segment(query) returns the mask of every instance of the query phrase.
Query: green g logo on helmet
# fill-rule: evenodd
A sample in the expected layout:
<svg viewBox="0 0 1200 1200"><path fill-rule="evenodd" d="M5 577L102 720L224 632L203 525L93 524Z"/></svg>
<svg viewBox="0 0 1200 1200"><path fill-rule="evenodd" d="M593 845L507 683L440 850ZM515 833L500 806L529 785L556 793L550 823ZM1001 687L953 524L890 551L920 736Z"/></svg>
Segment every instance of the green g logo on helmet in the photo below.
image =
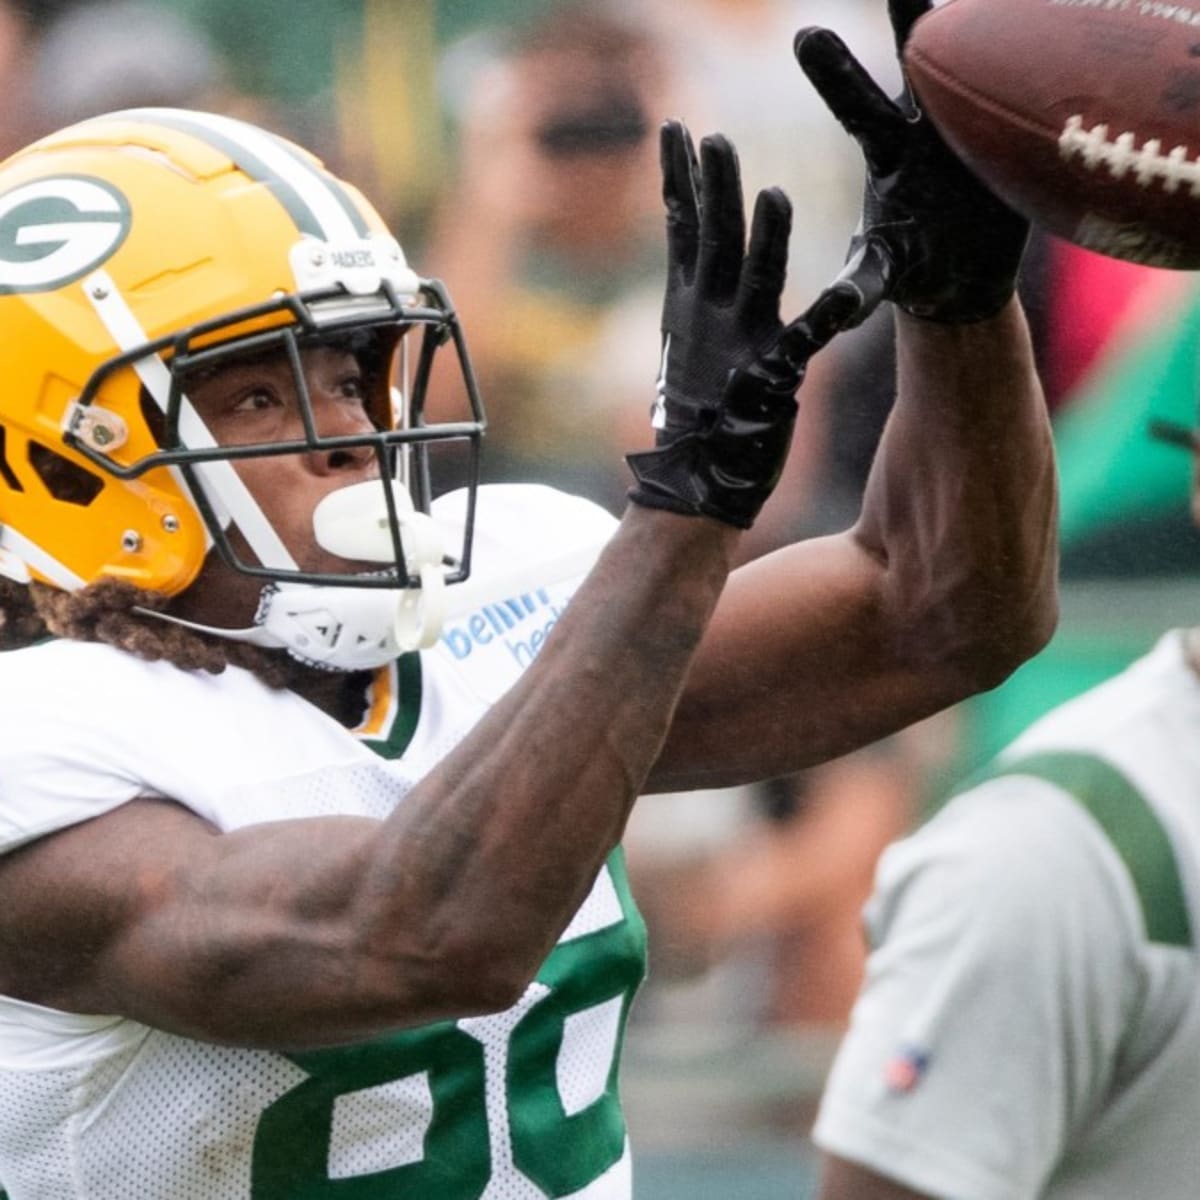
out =
<svg viewBox="0 0 1200 1200"><path fill-rule="evenodd" d="M81 277L108 259L120 245L130 230L130 208L126 198L109 183L86 176L62 176L38 180L20 186L0 196L0 294L52 290Z"/></svg>

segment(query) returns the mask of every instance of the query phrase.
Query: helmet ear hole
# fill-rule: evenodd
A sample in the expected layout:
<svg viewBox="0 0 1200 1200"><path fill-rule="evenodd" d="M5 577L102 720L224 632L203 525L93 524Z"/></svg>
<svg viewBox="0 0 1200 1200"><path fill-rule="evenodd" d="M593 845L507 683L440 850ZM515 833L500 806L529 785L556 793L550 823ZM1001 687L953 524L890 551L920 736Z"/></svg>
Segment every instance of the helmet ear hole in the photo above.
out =
<svg viewBox="0 0 1200 1200"><path fill-rule="evenodd" d="M83 507L90 505L104 488L104 481L96 475L52 450L36 442L30 442L28 452L29 463L53 498L62 502Z"/></svg>

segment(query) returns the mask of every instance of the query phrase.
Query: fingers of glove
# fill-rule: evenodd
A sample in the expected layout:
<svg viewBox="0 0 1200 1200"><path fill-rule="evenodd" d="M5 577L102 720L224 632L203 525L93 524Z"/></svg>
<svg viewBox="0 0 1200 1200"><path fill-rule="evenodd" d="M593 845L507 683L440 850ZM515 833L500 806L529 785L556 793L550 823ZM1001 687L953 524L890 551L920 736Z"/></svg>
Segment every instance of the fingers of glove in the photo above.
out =
<svg viewBox="0 0 1200 1200"><path fill-rule="evenodd" d="M860 144L871 168L878 174L889 174L901 155L906 123L904 116L861 65L835 33L823 28L801 29L795 38L794 49L798 63L833 115Z"/></svg>
<svg viewBox="0 0 1200 1200"><path fill-rule="evenodd" d="M742 270L738 303L747 324L753 327L778 322L778 306L786 278L788 246L792 222L792 206L786 194L780 188L768 188L758 194L752 221L749 247Z"/></svg>
<svg viewBox="0 0 1200 1200"><path fill-rule="evenodd" d="M893 29L898 53L902 51L907 42L913 27L918 19L932 8L931 0L889 0L888 4L890 21Z"/></svg>
<svg viewBox="0 0 1200 1200"><path fill-rule="evenodd" d="M662 192L666 215L669 271L680 271L689 281L694 272L700 238L700 214L697 182L701 175L690 133L680 121L667 121L660 129L660 159L662 175Z"/></svg>
<svg viewBox="0 0 1200 1200"><path fill-rule="evenodd" d="M745 219L737 154L732 144L723 135L717 134L702 138L700 149L701 167L701 199L700 246L697 264L697 282L702 291L716 299L732 299L739 282L745 249Z"/></svg>
<svg viewBox="0 0 1200 1200"><path fill-rule="evenodd" d="M887 296L895 274L895 263L886 245L876 238L867 238L851 257L830 288L852 297L853 305L840 325L840 329L852 328L862 323Z"/></svg>
<svg viewBox="0 0 1200 1200"><path fill-rule="evenodd" d="M801 372L811 357L843 329L851 328L865 319L870 310L863 307L863 296L850 282L840 278L823 291L809 308L782 331L776 345L776 350L797 370Z"/></svg>

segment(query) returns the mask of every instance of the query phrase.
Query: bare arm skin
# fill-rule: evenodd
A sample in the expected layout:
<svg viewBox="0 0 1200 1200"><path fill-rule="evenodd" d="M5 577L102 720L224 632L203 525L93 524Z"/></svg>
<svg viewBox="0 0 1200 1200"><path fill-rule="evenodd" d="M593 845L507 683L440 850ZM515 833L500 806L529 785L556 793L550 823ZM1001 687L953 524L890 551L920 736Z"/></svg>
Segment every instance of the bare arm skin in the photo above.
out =
<svg viewBox="0 0 1200 1200"><path fill-rule="evenodd" d="M140 801L0 859L0 992L72 1011L114 1012L202 1039L274 1047L331 1044L394 1027L506 1007L520 995L585 894L654 764L658 786L768 775L842 752L1000 679L1045 638L1053 622L1053 477L1049 438L1016 307L991 323L954 328L906 322L901 337L901 401L889 426L858 526L846 535L799 545L738 571L727 587L677 713L679 694L736 552L737 531L710 521L631 507L614 540L522 680L385 824L342 817L279 823L223 835L170 802Z"/></svg>
<svg viewBox="0 0 1200 1200"><path fill-rule="evenodd" d="M388 1028L507 1007L517 999L582 900L654 764L658 786L763 776L845 751L1001 678L1045 639L1053 623L1053 477L1050 446L1021 318L1014 306L994 322L956 328L904 322L901 339L901 397L870 482L862 520L846 535L799 545L740 570L725 588L739 535L714 521L633 508L531 668L464 743L383 823L340 817L278 823L222 835L177 805L148 799L44 839L0 860L0 992L71 1011L114 1012L203 1039L269 1047L321 1045L360 1038ZM677 712L682 684L724 586L726 591Z"/></svg>
<svg viewBox="0 0 1200 1200"><path fill-rule="evenodd" d="M735 153L725 138L704 139L698 160L683 126L669 121L661 131L669 256L663 383L666 446L636 456L641 501L675 509L633 507L525 676L385 822L335 818L273 823L223 835L171 801L141 800L0 858L0 993L72 1011L117 1013L200 1039L281 1048L351 1041L388 1029L509 1007L522 994L618 841L634 797L651 786L673 788L774 775L860 745L998 680L1044 641L1053 623L1053 474L1050 445L1023 321L1014 305L992 320L950 327L900 319L900 398L854 531L792 548L729 575L739 534L768 493L801 368L762 349L785 334L777 313L791 208L776 188L760 193L747 242ZM328 464L313 463L312 493L329 487ZM718 437L704 421L718 411Z"/></svg>
<svg viewBox="0 0 1200 1200"><path fill-rule="evenodd" d="M283 1049L359 1039L385 1029L508 1007L518 999L592 884L597 870L621 836L629 810L663 742L686 671L733 561L739 533L715 521L633 508L529 670L450 757L415 788L387 822L337 817L274 823L222 835L176 804L141 800L0 857L0 993L71 1011L116 1013L205 1040Z"/></svg>
<svg viewBox="0 0 1200 1200"><path fill-rule="evenodd" d="M898 397L868 481L860 520L849 532L787 547L734 572L694 665L666 747L650 778L653 791L713 786L784 774L849 751L999 682L1046 643L1057 621L1057 492L1049 425L1021 311L1013 301L998 317L974 324L942 325L898 314Z"/></svg>

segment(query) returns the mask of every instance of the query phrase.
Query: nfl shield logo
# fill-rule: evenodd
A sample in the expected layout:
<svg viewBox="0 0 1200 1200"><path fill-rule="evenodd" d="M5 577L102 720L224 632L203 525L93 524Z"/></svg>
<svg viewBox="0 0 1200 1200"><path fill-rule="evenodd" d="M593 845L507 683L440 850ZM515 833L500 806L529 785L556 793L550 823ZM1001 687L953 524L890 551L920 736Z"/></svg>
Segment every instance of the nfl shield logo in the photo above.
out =
<svg viewBox="0 0 1200 1200"><path fill-rule="evenodd" d="M884 1067L884 1080L889 1092L896 1094L905 1094L913 1091L922 1078L929 1064L929 1055L927 1051L913 1046L905 1046Z"/></svg>

